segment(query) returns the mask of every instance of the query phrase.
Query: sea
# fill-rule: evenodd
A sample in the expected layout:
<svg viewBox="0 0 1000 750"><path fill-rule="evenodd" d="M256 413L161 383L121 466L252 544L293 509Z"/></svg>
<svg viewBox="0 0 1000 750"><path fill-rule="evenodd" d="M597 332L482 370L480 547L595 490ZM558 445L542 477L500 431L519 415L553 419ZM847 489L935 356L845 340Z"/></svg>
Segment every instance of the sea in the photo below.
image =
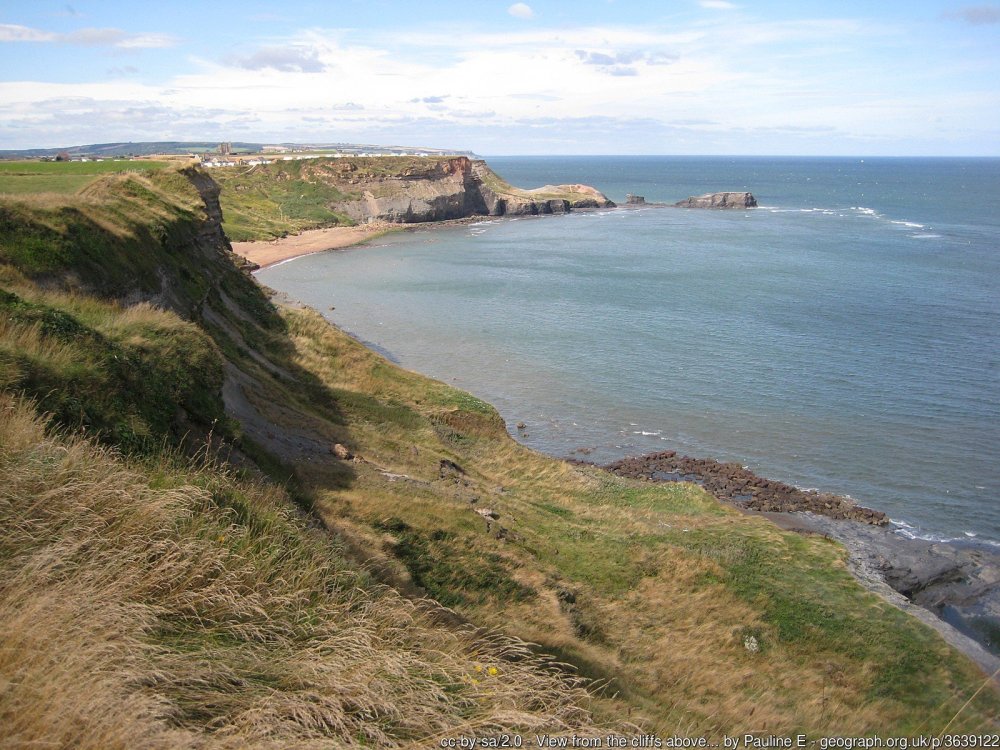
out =
<svg viewBox="0 0 1000 750"><path fill-rule="evenodd" d="M647 205L542 217L500 218L392 234L363 247L302 257L258 272L259 280L314 307L347 331L403 366L456 385L496 405L517 440L546 453L600 462L662 450L737 462L768 478L844 495L889 514L898 533L921 538L1000 541L1000 159L904 158L610 157L487 157L493 170L518 187L579 183L593 185L622 205L628 192L645 197ZM648 205L723 190L754 192L758 209L718 211Z"/></svg>

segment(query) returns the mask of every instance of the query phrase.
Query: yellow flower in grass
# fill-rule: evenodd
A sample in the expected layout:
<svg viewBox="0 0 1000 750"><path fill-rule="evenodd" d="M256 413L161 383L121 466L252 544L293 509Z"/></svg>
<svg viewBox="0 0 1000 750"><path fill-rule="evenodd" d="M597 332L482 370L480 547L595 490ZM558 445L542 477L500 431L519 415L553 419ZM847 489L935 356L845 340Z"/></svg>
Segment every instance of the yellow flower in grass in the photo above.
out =
<svg viewBox="0 0 1000 750"><path fill-rule="evenodd" d="M476 664L474 667L475 672L480 673L483 671L483 666L480 664Z"/></svg>
<svg viewBox="0 0 1000 750"><path fill-rule="evenodd" d="M499 671L496 667L492 666L491 666L487 669L487 673L491 676L495 676L497 675Z"/></svg>

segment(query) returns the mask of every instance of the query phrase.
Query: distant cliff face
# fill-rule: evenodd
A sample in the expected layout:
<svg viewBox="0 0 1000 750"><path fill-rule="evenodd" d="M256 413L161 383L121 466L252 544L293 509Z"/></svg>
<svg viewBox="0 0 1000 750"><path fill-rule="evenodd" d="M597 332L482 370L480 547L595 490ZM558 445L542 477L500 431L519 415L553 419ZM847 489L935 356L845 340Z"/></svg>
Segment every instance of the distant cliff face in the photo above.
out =
<svg viewBox="0 0 1000 750"><path fill-rule="evenodd" d="M369 157L327 158L276 162L251 168L235 167L212 170L223 188L222 202L227 221L227 232L236 239L261 239L310 228L341 223L346 219L358 223L378 221L398 223L430 222L475 216L528 215L562 213L585 208L614 207L614 203L596 189L582 185L550 185L532 190L516 189L504 181L483 162L457 157Z"/></svg>
<svg viewBox="0 0 1000 750"><path fill-rule="evenodd" d="M613 207L613 203L596 189L582 185L547 186L533 190L522 190L510 186L491 170L484 161L472 161L464 156L438 160L427 160L426 164L408 168L398 173L389 172L373 173L358 169L352 171L351 185L360 188L360 196L335 203L335 209L356 221L382 221L406 223L435 221L481 215L489 216L555 214L583 208Z"/></svg>

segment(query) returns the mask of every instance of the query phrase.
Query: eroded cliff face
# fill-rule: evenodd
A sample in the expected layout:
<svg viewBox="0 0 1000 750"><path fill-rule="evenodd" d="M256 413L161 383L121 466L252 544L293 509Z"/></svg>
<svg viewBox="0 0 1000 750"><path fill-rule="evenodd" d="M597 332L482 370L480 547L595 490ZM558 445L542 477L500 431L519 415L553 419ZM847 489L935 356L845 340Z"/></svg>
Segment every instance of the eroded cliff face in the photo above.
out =
<svg viewBox="0 0 1000 750"><path fill-rule="evenodd" d="M418 165L411 165L396 173L361 160L341 160L341 164L331 164L313 173L317 177L332 177L337 183L336 187L350 197L333 203L330 208L358 222L383 221L401 223L430 222L481 215L488 216L553 214L584 208L614 207L614 203L596 189L581 185L546 186L535 190L521 190L508 185L482 161L472 161L464 156L445 159L429 159Z"/></svg>
<svg viewBox="0 0 1000 750"><path fill-rule="evenodd" d="M548 185L531 190L525 190L514 188L505 182L489 168L485 161L471 162L472 177L485 205L486 211L490 216L551 214L566 213L575 209L587 209L611 207L616 205L594 187L579 184L569 185Z"/></svg>

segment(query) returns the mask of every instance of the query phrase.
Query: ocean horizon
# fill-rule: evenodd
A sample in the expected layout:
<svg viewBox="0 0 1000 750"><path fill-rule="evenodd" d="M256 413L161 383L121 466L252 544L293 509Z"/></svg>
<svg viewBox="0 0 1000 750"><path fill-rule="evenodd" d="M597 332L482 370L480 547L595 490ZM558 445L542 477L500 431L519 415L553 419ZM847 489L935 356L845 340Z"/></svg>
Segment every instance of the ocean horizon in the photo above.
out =
<svg viewBox="0 0 1000 750"><path fill-rule="evenodd" d="M544 217L506 218L393 234L364 247L302 258L258 272L260 281L301 300L404 366L456 385L496 405L518 439L539 451L601 462L664 449L740 463L766 477L844 495L889 514L901 533L936 539L973 539L1000 544L1000 467L1000 211L1000 158L781 157L487 157L491 168L520 187L570 183L592 184L620 204L628 192L666 204L705 192L749 190L760 205L749 211L710 211L641 206Z"/></svg>

